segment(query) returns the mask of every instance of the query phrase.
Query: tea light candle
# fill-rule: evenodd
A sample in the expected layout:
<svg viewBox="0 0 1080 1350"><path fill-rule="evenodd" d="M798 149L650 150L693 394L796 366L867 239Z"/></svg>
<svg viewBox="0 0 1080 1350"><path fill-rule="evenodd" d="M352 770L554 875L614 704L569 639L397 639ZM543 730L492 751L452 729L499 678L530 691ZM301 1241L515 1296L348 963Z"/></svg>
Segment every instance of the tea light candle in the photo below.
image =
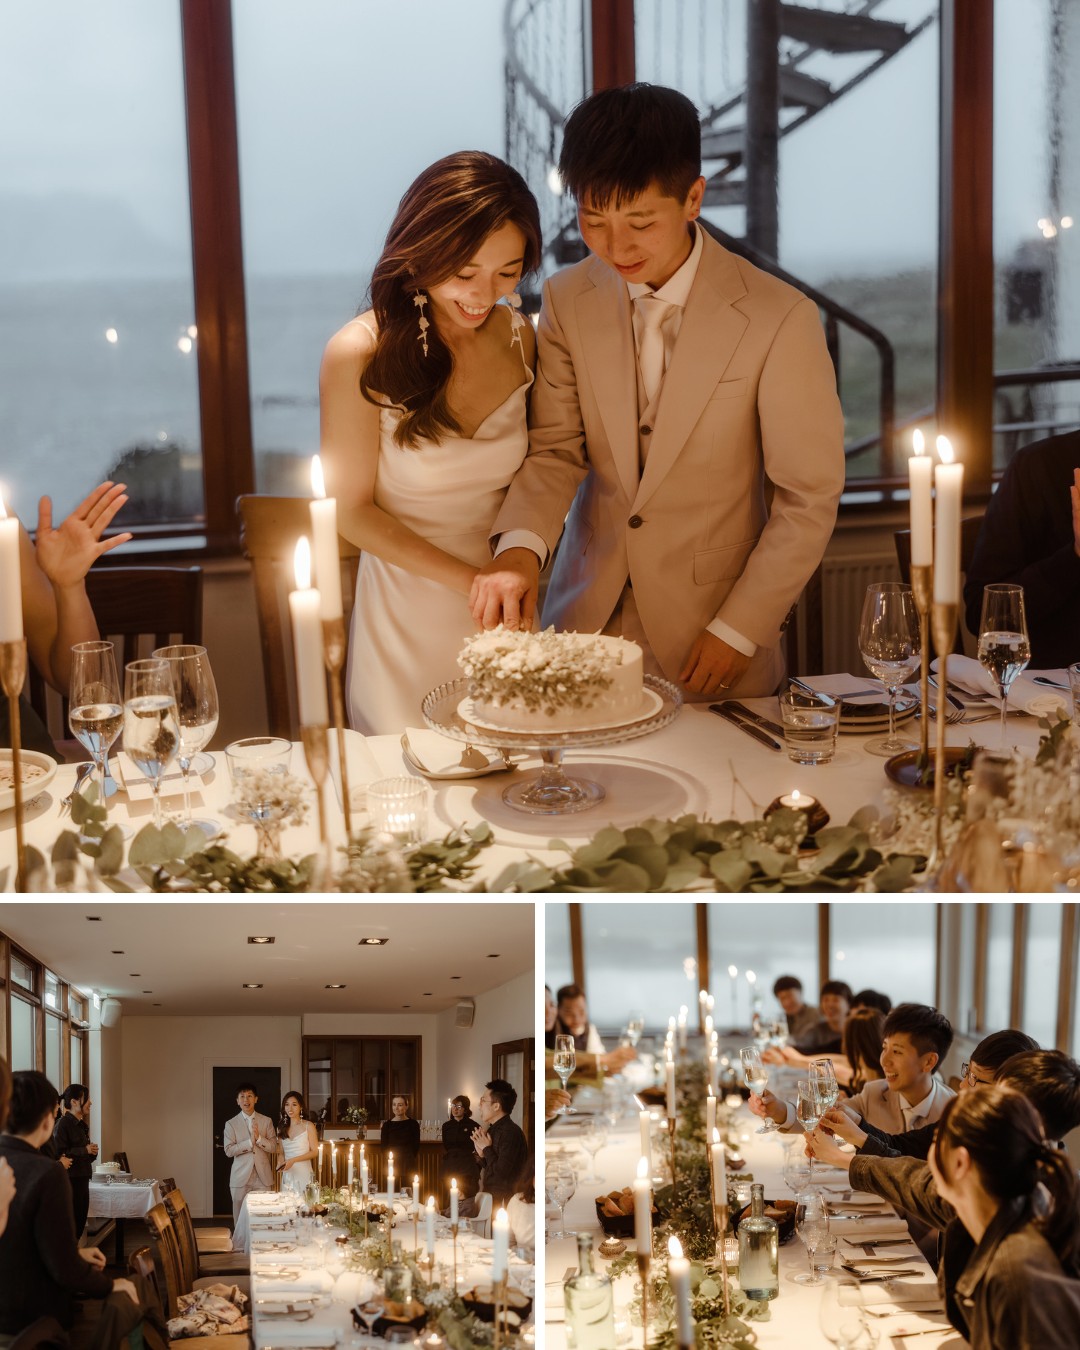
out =
<svg viewBox="0 0 1080 1350"><path fill-rule="evenodd" d="M289 594L289 607L292 620L300 726L324 726L328 724L328 709L325 670L323 660L323 639L320 615L320 593L310 588L311 560L310 546L305 536L297 542L294 561L294 573L297 588Z"/></svg>
<svg viewBox="0 0 1080 1350"><path fill-rule="evenodd" d="M320 617L324 620L341 619L343 614L338 538L336 499L326 496L320 457L316 454L311 461L311 480L314 499L310 503L314 552L315 576L320 597Z"/></svg>
<svg viewBox="0 0 1080 1350"><path fill-rule="evenodd" d="M651 1175L651 1112L642 1109L639 1113L640 1153L647 1161L649 1169L647 1175Z"/></svg>
<svg viewBox="0 0 1080 1350"><path fill-rule="evenodd" d="M684 1258L681 1244L677 1238L671 1236L668 1243L669 1256L668 1267L668 1278L676 1304L677 1340L679 1350L684 1350L688 1347L693 1347L695 1339L690 1304L690 1262Z"/></svg>
<svg viewBox="0 0 1080 1350"><path fill-rule="evenodd" d="M809 812L817 804L817 800L811 795L804 795L796 788L791 793L784 795L779 798L780 805L792 809Z"/></svg>
<svg viewBox="0 0 1080 1350"><path fill-rule="evenodd" d="M493 1242L492 1269L492 1281L497 1284L506 1277L507 1271L509 1236L509 1222L506 1208L500 1207L492 1224Z"/></svg>
<svg viewBox="0 0 1080 1350"><path fill-rule="evenodd" d="M958 604L960 600L960 562L961 528L960 522L963 484L963 465L954 462L954 452L947 437L938 435L936 444L941 461L935 468L934 479L936 502L934 545L934 603Z"/></svg>
<svg viewBox="0 0 1080 1350"><path fill-rule="evenodd" d="M413 1204L415 1207L419 1208L419 1175L414 1175L412 1184Z"/></svg>
<svg viewBox="0 0 1080 1350"><path fill-rule="evenodd" d="M21 592L20 545L18 518L8 516L0 495L0 642L18 642L24 637Z"/></svg>
<svg viewBox="0 0 1080 1350"><path fill-rule="evenodd" d="M931 457L926 453L923 433L917 427L912 433L913 456L908 459L910 498L911 560L913 566L930 565L933 561L933 515L931 489L933 467Z"/></svg>
<svg viewBox="0 0 1080 1350"><path fill-rule="evenodd" d="M635 1237L638 1253L652 1254L652 1243L650 1162L645 1155L639 1159L633 1184L635 1223Z"/></svg>
<svg viewBox="0 0 1080 1350"><path fill-rule="evenodd" d="M667 1119L676 1119L675 1072L674 1061L670 1057L665 1064Z"/></svg>
<svg viewBox="0 0 1080 1350"><path fill-rule="evenodd" d="M435 1204L434 1197L429 1197L425 1211L425 1241L428 1258L433 1258L435 1249Z"/></svg>
<svg viewBox="0 0 1080 1350"><path fill-rule="evenodd" d="M393 1151L388 1152L387 1189L388 1194L393 1195L395 1191L395 1181L394 1172Z"/></svg>
<svg viewBox="0 0 1080 1350"><path fill-rule="evenodd" d="M459 1194L456 1178L452 1178L450 1188L450 1220L453 1225L458 1225L458 1216Z"/></svg>

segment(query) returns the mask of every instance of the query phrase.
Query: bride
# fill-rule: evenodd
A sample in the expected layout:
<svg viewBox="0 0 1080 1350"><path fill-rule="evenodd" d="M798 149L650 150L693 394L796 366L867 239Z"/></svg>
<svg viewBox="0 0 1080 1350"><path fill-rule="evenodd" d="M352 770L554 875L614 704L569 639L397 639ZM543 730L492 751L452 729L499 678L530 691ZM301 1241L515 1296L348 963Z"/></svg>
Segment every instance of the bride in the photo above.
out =
<svg viewBox="0 0 1080 1350"><path fill-rule="evenodd" d="M281 1188L302 1195L306 1185L314 1178L312 1162L317 1156L318 1140L316 1126L307 1116L304 1099L299 1092L289 1091L283 1098L278 1133L284 1160L278 1167L282 1173Z"/></svg>
<svg viewBox="0 0 1080 1350"><path fill-rule="evenodd" d="M517 313L516 285L541 262L538 205L517 170L485 152L459 152L425 169L402 198L371 280L372 309L346 324L326 346L320 375L321 453L339 508L339 531L362 549L350 640L348 687L350 723L367 734L397 732L420 721L419 702L432 687L459 675L455 657L475 627L467 601L474 577L491 556L490 531L504 494L527 451L526 406L536 361L533 327Z"/></svg>

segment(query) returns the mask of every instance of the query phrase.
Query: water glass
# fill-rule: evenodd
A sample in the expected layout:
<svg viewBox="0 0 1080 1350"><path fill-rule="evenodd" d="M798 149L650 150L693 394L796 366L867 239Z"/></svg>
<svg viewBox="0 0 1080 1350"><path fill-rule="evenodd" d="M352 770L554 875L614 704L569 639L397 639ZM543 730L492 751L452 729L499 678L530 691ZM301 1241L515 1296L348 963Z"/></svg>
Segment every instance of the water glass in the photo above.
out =
<svg viewBox="0 0 1080 1350"><path fill-rule="evenodd" d="M398 776L377 781L367 788L367 809L373 826L377 833L391 835L399 844L412 845L421 843L427 834L428 800L428 788L424 782L409 776Z"/></svg>
<svg viewBox="0 0 1080 1350"><path fill-rule="evenodd" d="M1023 587L1017 584L991 584L984 588L978 647L978 658L993 680L1001 698L1001 742L1003 749L1007 743L1006 722L1009 692L1015 679L1030 662L1031 650L1026 621Z"/></svg>
<svg viewBox="0 0 1080 1350"><path fill-rule="evenodd" d="M831 761L834 755L842 701L829 695L790 688L778 696L786 746L789 758L796 763L807 765L823 764Z"/></svg>
<svg viewBox="0 0 1080 1350"><path fill-rule="evenodd" d="M816 1245L809 1253L809 1259L811 1271L813 1278L807 1281L808 1284L815 1285L822 1283L825 1277L829 1275L834 1266L837 1249L837 1237L829 1233L818 1238Z"/></svg>
<svg viewBox="0 0 1080 1350"><path fill-rule="evenodd" d="M279 791L290 773L292 744L282 737L258 736L231 742L225 749L225 757L237 809L254 823L258 836L259 856L273 858L279 855L281 825L291 809Z"/></svg>
<svg viewBox="0 0 1080 1350"><path fill-rule="evenodd" d="M160 829L163 822L160 798L160 784L165 771L176 755L180 742L175 695L169 663L159 659L145 659L128 663L125 668L124 711L124 747L127 754L150 783L154 801L154 825Z"/></svg>

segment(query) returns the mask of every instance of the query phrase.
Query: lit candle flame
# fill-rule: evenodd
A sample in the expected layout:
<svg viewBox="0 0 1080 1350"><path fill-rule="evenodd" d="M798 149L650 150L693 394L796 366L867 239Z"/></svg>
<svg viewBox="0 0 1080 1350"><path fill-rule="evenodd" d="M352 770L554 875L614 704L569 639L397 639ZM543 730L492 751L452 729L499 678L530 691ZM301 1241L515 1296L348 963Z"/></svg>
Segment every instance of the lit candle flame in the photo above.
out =
<svg viewBox="0 0 1080 1350"><path fill-rule="evenodd" d="M310 544L306 536L302 536L297 542L294 557L294 576L297 590L310 590L311 580L311 551Z"/></svg>
<svg viewBox="0 0 1080 1350"><path fill-rule="evenodd" d="M729 977L733 979L737 978L738 974L738 968L734 965L729 965L728 970Z"/></svg>
<svg viewBox="0 0 1080 1350"><path fill-rule="evenodd" d="M3 498L3 490L0 488L0 519L7 519L8 517Z"/></svg>
<svg viewBox="0 0 1080 1350"><path fill-rule="evenodd" d="M718 1145L721 1141L720 1133L718 1128L714 1128L713 1133L713 1143Z"/></svg>
<svg viewBox="0 0 1080 1350"><path fill-rule="evenodd" d="M940 458L943 463L950 464L954 462L955 454L951 443L947 437L943 435L939 435L936 439L936 447Z"/></svg>
<svg viewBox="0 0 1080 1350"><path fill-rule="evenodd" d="M649 1167L648 1160L644 1157L640 1157L636 1170L636 1174L639 1179L646 1179L649 1175Z"/></svg>
<svg viewBox="0 0 1080 1350"><path fill-rule="evenodd" d="M311 483L314 497L321 499L326 497L324 476L319 455L314 455L311 462Z"/></svg>
<svg viewBox="0 0 1080 1350"><path fill-rule="evenodd" d="M677 1237L671 1236L668 1241L668 1248L669 1256L676 1259L682 1259L683 1255L682 1245Z"/></svg>
<svg viewBox="0 0 1080 1350"><path fill-rule="evenodd" d="M707 1096L711 1098L715 1095L713 1091L712 1084L713 1083L709 1082Z"/></svg>
<svg viewBox="0 0 1080 1350"><path fill-rule="evenodd" d="M756 983L757 976L755 972L751 970L746 970L746 976L747 982L752 985Z"/></svg>
<svg viewBox="0 0 1080 1350"><path fill-rule="evenodd" d="M914 454L918 457L926 454L925 443L925 438L920 428L915 428L912 434L912 443Z"/></svg>
<svg viewBox="0 0 1080 1350"><path fill-rule="evenodd" d="M798 803L800 799L800 792L798 789L794 789L791 794L794 803Z"/></svg>

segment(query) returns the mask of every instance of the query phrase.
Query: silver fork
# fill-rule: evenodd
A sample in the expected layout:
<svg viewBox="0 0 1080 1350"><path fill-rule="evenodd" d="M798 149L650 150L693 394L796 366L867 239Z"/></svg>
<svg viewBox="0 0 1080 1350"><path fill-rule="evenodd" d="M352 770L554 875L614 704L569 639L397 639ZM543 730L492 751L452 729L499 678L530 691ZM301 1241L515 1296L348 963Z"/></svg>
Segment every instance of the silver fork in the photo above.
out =
<svg viewBox="0 0 1080 1350"><path fill-rule="evenodd" d="M61 811L70 810L75 796L79 793L82 786L86 780L93 772L95 765L91 762L84 762L78 766L76 778L72 791L60 801Z"/></svg>

